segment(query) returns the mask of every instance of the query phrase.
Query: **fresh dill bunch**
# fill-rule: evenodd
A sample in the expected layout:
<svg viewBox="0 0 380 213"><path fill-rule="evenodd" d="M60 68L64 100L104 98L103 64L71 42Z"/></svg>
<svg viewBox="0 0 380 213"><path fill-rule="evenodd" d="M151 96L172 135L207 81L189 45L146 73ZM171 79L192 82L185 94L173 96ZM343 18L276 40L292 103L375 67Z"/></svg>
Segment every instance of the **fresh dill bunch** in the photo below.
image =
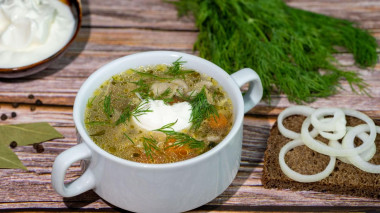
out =
<svg viewBox="0 0 380 213"><path fill-rule="evenodd" d="M182 146L187 145L192 149L199 149L203 150L205 147L205 143L206 142L197 140L189 135L182 132L177 132L172 128L176 123L177 121L170 123L165 125L158 129L152 131L158 131L163 133L167 135L167 137L169 137L175 139L175 142L171 145L166 147L166 149L177 146L181 147Z"/></svg>
<svg viewBox="0 0 380 213"><path fill-rule="evenodd" d="M332 54L339 52L335 47L342 47L353 54L356 64L362 67L374 66L378 59L376 50L378 46L375 39L367 31L357 28L352 22L289 7L281 0L231 0L227 1L211 0L179 0L170 2L176 5L179 15L185 15L190 12L194 15L199 33L194 49L199 51L199 55L217 64L230 74L245 67L249 67L255 70L261 78L264 90L264 98L270 99L271 94L280 93L285 93L289 100L297 103L310 102L319 97L326 97L337 93L340 87L340 80L345 79L350 85L353 91L367 94L367 85L357 72L343 70Z"/></svg>
<svg viewBox="0 0 380 213"><path fill-rule="evenodd" d="M104 99L103 106L103 110L105 114L108 118L109 119L111 118L114 112L114 108L112 107L111 100L111 93L107 95L106 95Z"/></svg>

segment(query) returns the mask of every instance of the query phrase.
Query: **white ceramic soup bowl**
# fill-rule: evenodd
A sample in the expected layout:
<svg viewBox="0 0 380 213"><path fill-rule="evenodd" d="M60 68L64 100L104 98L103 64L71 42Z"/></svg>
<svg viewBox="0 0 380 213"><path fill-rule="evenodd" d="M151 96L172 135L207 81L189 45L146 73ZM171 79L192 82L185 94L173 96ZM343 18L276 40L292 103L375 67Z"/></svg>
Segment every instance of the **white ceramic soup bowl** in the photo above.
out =
<svg viewBox="0 0 380 213"><path fill-rule="evenodd" d="M202 58L184 53L167 51L155 51L135 54L120 58L102 67L95 72L84 82L75 99L73 115L78 134L79 144L61 153L54 162L52 173L52 186L61 195L65 197L71 197L92 189L101 197L108 202L118 207L135 212L181 212L193 209L209 202L222 193L231 183L235 177L240 165L240 161L243 135L242 130L244 113L248 111L261 100L263 89L258 75L252 70L247 68L230 75L214 64ZM84 117L87 101L101 84L112 76L131 68L160 64L170 64L180 57L185 61L184 67L209 75L219 82L228 94L233 104L234 119L232 128L228 135L215 147L209 151L194 158L179 162L166 164L147 164L129 161L117 157L103 150L92 141L85 128ZM64 183L65 174L70 165L78 160L85 160L86 170L79 178L68 184ZM249 83L249 89L243 97L239 88L246 83Z"/></svg>

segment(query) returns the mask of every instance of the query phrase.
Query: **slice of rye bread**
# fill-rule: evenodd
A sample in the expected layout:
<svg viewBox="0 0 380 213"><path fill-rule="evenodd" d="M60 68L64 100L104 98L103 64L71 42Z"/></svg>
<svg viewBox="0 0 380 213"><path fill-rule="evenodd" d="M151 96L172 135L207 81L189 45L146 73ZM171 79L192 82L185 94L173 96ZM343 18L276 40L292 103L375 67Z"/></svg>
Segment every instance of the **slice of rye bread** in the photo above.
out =
<svg viewBox="0 0 380 213"><path fill-rule="evenodd" d="M287 177L282 171L279 165L279 153L282 147L287 143L292 140L283 136L279 131L276 122L272 128L268 140L264 158L264 167L263 171L262 182L265 188L290 189L296 191L301 191L309 190L356 196L375 198L380 199L380 174L374 174L365 172L352 165L347 164L337 159L334 171L329 176L318 182L306 183L297 182ZM323 171L329 162L330 157L313 151L305 146L298 146L288 152L285 157L285 161L290 168L302 174L314 174ZM296 132L300 132L303 121L306 117L297 115L286 118L283 123L285 127ZM376 143L377 151L375 155L369 162L378 165L380 164L380 135L377 135L375 143ZM347 117L347 126L355 126L364 122L360 120L352 117ZM361 141L356 138L354 143L359 146ZM316 139L326 142L320 135Z"/></svg>

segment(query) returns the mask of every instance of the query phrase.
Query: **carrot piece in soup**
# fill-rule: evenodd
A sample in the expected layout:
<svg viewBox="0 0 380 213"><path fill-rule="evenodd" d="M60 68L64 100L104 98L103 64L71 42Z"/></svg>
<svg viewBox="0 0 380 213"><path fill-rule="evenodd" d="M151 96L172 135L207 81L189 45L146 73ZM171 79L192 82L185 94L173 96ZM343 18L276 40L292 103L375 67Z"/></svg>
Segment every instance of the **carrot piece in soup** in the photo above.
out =
<svg viewBox="0 0 380 213"><path fill-rule="evenodd" d="M222 129L226 128L228 124L228 120L224 114L220 113L219 112L219 116L214 116L210 117L208 123L210 127L210 128L215 129Z"/></svg>

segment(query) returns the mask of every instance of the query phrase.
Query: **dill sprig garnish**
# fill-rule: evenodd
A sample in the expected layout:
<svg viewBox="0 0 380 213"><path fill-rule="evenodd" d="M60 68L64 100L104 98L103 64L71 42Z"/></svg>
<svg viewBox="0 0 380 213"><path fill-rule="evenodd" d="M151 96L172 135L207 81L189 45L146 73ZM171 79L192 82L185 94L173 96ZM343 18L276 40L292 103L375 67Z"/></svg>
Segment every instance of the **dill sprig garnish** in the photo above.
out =
<svg viewBox="0 0 380 213"><path fill-rule="evenodd" d="M207 101L207 97L205 88L203 87L201 91L193 97L191 95L189 101L192 107L192 110L190 120L192 123L192 129L198 129L204 120L210 117L211 116L218 116L218 113L215 106L211 104Z"/></svg>
<svg viewBox="0 0 380 213"><path fill-rule="evenodd" d="M146 77L152 78L155 79L172 79L174 78L169 78L156 75L155 75L151 73L146 72L142 72L135 70L133 70L133 71L141 76Z"/></svg>
<svg viewBox="0 0 380 213"><path fill-rule="evenodd" d="M134 141L125 133L123 133L124 136L134 145L135 145Z"/></svg>
<svg viewBox="0 0 380 213"><path fill-rule="evenodd" d="M87 103L87 107L92 108L93 104L94 101L97 96L93 96L93 97L88 99Z"/></svg>
<svg viewBox="0 0 380 213"><path fill-rule="evenodd" d="M104 130L100 130L102 131L99 131L93 134L90 134L90 136L100 136L104 135L106 131Z"/></svg>
<svg viewBox="0 0 380 213"><path fill-rule="evenodd" d="M172 66L168 67L168 69L165 73L169 75L178 77L188 74L195 72L192 70L186 70L182 69L182 65L187 62L185 61L181 61L182 56L172 63Z"/></svg>
<svg viewBox="0 0 380 213"><path fill-rule="evenodd" d="M134 110L131 110L131 105L126 106L122 113L118 119L115 123L115 125L118 125L127 121L127 120L130 121L130 119L133 115L138 121L138 116L140 116L149 112L151 112L153 111L149 109L149 106L147 106L148 102L149 101L145 100L141 102L140 103Z"/></svg>
<svg viewBox="0 0 380 213"><path fill-rule="evenodd" d="M132 115L132 112L130 104L128 104L128 106L124 108L123 112L122 113L118 119L115 123L115 125L118 125L127 121L128 120L129 122Z"/></svg>
<svg viewBox="0 0 380 213"><path fill-rule="evenodd" d="M137 87L137 88L133 90L132 91L132 92L137 93L139 93L142 98L145 99L149 98L150 89L150 85L146 83L143 79L139 79L139 80L135 82L130 82L132 83L138 86Z"/></svg>
<svg viewBox="0 0 380 213"><path fill-rule="evenodd" d="M173 101L173 98L169 97L169 96L172 92L172 90L169 86L166 90L156 97L153 99L158 100L163 100L166 104Z"/></svg>
<svg viewBox="0 0 380 213"><path fill-rule="evenodd" d="M176 123L178 121L175 121L175 122L167 124L158 129L152 131L158 131L163 133L167 135L168 138L172 138L176 140L175 141L172 145L167 146L165 149L176 146L182 146L187 145L192 149L204 149L205 147L205 142L203 141L196 140L196 139L192 137L187 134L181 132L177 132L172 128Z"/></svg>
<svg viewBox="0 0 380 213"><path fill-rule="evenodd" d="M108 118L109 119L111 118L113 113L114 113L114 108L112 107L111 100L111 93L107 95L106 95L104 99L103 108L103 110L105 114Z"/></svg>
<svg viewBox="0 0 380 213"><path fill-rule="evenodd" d="M199 51L199 55L217 64L230 74L245 67L253 68L260 76L264 89L264 97L270 99L270 95L276 93L285 93L290 101L298 103L314 101L317 97L326 97L337 93L342 79L346 79L354 92L367 93L367 85L357 72L343 70L333 54L338 52L337 47L344 47L347 51L352 53L357 64L363 67L373 66L378 60L376 49L378 45L375 38L366 31L355 27L353 23L348 21L289 7L281 0L231 0L227 1L211 0L180 0L171 2L176 5L180 16L190 12L194 14L197 28L199 29L198 38L193 48Z"/></svg>
<svg viewBox="0 0 380 213"><path fill-rule="evenodd" d="M148 101L146 100L142 101L132 112L132 116L134 116L138 121L138 116L140 116L149 112L152 112L152 109L151 111L148 105Z"/></svg>
<svg viewBox="0 0 380 213"><path fill-rule="evenodd" d="M146 156L150 157L152 161L154 160L152 154L154 150L159 151L161 151L157 144L158 143L156 139L155 139L151 136L150 138L146 137L143 137L142 140L144 149Z"/></svg>

